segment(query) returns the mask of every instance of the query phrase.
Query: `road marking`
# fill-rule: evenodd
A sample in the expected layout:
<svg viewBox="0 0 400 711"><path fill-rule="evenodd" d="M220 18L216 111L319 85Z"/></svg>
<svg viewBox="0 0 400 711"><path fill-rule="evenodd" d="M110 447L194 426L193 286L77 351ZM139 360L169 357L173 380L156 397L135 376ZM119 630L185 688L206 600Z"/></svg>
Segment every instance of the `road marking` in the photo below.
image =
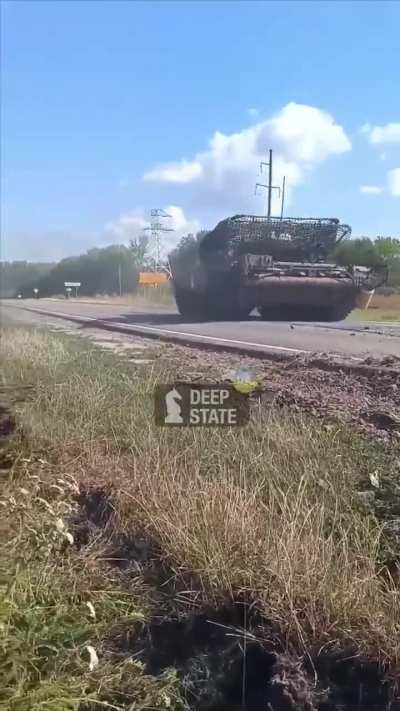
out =
<svg viewBox="0 0 400 711"><path fill-rule="evenodd" d="M110 323L99 318L87 316L79 317L67 313L55 311L46 311L45 314L49 316L57 316L67 320L83 322L88 321L95 322L106 327L114 326L121 327L125 330L135 332L140 335L140 332L146 331L163 335L168 334L175 336L180 336L190 339L199 339L213 343L224 343L244 347L248 347L299 354L315 354L315 351L283 346L272 345L268 344L244 341L213 336L209 336L190 332L178 331L149 326L145 326L141 324L128 324L117 321ZM354 361L362 362L364 358L347 355L347 358ZM39 314L41 310L30 307L21 307ZM344 357L339 353L330 352L325 354L335 357Z"/></svg>
<svg viewBox="0 0 400 711"><path fill-rule="evenodd" d="M138 324L136 327L142 329L155 332L164 333L169 333L173 335L179 335L185 337L193 338L193 337L224 343L238 344L243 346L247 346L277 350L280 350L288 352L303 353L311 353L311 351L289 347L264 344L262 343L249 342L238 340L193 333L191 332L177 331L169 329L161 329L156 327L144 326ZM122 322L117 322L122 324Z"/></svg>
<svg viewBox="0 0 400 711"><path fill-rule="evenodd" d="M120 321L113 321L111 325L107 321L94 317L85 316L79 317L79 320L94 321L105 326L112 325L117 325L121 326L125 329L132 330L132 329L150 331L156 333L176 335L191 338L198 338L211 341L215 341L223 343L230 343L245 346L247 346L298 353L311 353L312 351L282 346L269 345L267 344L242 341L193 333L191 332L177 331L169 329L164 329L157 327L146 326L141 324L127 324ZM66 319L75 320L76 316L62 312L49 311L45 314L61 317ZM29 310L37 312L35 308L27 307Z"/></svg>

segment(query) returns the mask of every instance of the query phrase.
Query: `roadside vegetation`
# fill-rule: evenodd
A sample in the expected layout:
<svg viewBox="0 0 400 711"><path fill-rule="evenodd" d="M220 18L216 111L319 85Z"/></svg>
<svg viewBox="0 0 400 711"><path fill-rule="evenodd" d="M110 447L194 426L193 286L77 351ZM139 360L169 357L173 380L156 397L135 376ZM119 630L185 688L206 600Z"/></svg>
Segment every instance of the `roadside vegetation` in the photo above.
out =
<svg viewBox="0 0 400 711"><path fill-rule="evenodd" d="M110 296L102 294L97 294L93 296L81 297L71 297L72 302L87 301L112 305L131 306L139 309L149 307L164 307L175 308L175 301L173 292L172 283L169 281L164 284L156 285L140 285L134 293L119 296L115 295ZM58 297L64 301L63 296Z"/></svg>
<svg viewBox="0 0 400 711"><path fill-rule="evenodd" d="M374 443L358 434L283 408L254 405L251 426L241 429L162 429L153 424L153 392L155 385L185 375L156 365L139 365L106 352L88 342L27 328L5 328L1 343L1 517L3 531L0 666L0 708L13 710L180 709L208 711L262 708L332 711L336 709L399 709L395 701L400 658L398 539L387 537L373 502L377 482L388 482L394 490L399 480L399 446Z"/></svg>
<svg viewBox="0 0 400 711"><path fill-rule="evenodd" d="M371 302L368 309L354 309L350 316L351 319L361 320L384 321L400 321L400 292L396 293L393 289L393 293L386 294L384 293L375 293L372 298Z"/></svg>

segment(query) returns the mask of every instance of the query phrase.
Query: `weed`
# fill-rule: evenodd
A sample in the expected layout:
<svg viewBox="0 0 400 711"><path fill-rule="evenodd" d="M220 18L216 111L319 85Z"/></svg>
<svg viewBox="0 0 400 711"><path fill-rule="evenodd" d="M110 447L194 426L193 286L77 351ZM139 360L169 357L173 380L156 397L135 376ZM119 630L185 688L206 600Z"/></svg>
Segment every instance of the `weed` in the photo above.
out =
<svg viewBox="0 0 400 711"><path fill-rule="evenodd" d="M382 528L375 511L365 506L362 497L372 472L379 482L389 475L394 488L398 470L398 449L372 444L354 432L330 427L288 409L254 405L251 425L244 429L186 430L157 429L153 423L153 392L156 382L168 382L173 373L154 364L151 368L123 361L85 342L28 330L10 329L2 339L3 383L32 385L35 393L17 406L18 431L13 445L16 459L2 491L3 509L11 513L6 529L3 563L13 574L5 577L2 614L5 708L88 709L111 703L111 708L161 708L180 705L178 682L186 672L164 669L154 680L138 662L107 645L118 629L136 629L167 596L170 610L192 612L205 605L217 607L240 598L251 601L282 650L308 660L315 673L323 649L337 658L346 655L375 663L379 669L397 673L400 652L399 591L391 577L382 576ZM99 654L99 667L89 670L88 645Z"/></svg>

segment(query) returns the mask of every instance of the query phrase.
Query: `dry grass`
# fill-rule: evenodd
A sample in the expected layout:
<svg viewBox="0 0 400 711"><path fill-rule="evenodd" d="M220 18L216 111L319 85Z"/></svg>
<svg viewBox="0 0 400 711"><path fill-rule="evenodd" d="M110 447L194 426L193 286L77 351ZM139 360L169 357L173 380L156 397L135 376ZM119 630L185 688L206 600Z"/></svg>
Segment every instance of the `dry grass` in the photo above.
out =
<svg viewBox="0 0 400 711"><path fill-rule="evenodd" d="M112 305L133 305L139 307L154 306L175 307L175 301L171 282L154 287L147 285L139 286L134 294L125 294L121 296L115 295L109 295L100 294L92 296L73 298L73 301L91 302L95 301L99 303L104 303ZM63 296L58 297L64 300Z"/></svg>
<svg viewBox="0 0 400 711"><path fill-rule="evenodd" d="M39 368L45 369L51 377L57 370L57 369L67 357L67 351L64 344L60 339L56 339L45 333L32 330L14 329L12 338L2 337L0 347L0 357L6 362L13 362L21 365L20 376L24 377L24 371Z"/></svg>
<svg viewBox="0 0 400 711"><path fill-rule="evenodd" d="M368 309L355 309L352 313L350 317L359 320L393 321L400 321L400 294L389 294L391 295L374 294L374 295Z"/></svg>
<svg viewBox="0 0 400 711"><path fill-rule="evenodd" d="M244 429L184 430L156 429L152 416L152 393L156 382L168 382L174 374L124 363L94 347L37 332L11 329L2 340L3 382L23 385L29 380L35 387L36 397L20 406L20 419L27 437L28 457L44 451L65 476L73 475L78 484L109 486L115 511L114 526L120 532L146 531L178 572L206 600L216 600L241 593L256 599L261 610L285 643L311 655L324 644L384 661L396 667L400 659L399 590L392 584L385 584L379 572L380 529L375 519L365 511L357 492L361 479L373 471L386 475L394 455L373 449L359 437L288 412L255 408L251 425Z"/></svg>

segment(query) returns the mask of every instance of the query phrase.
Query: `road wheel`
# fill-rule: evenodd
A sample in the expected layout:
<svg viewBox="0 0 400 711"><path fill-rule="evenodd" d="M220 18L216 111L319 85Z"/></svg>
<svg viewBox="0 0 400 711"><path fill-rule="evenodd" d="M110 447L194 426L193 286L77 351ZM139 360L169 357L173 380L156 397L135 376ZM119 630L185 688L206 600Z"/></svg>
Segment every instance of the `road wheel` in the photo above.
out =
<svg viewBox="0 0 400 711"><path fill-rule="evenodd" d="M344 320L350 313L354 309L354 304L352 300L344 303L335 304L325 307L321 307L322 313L321 321L333 322L340 321Z"/></svg>

